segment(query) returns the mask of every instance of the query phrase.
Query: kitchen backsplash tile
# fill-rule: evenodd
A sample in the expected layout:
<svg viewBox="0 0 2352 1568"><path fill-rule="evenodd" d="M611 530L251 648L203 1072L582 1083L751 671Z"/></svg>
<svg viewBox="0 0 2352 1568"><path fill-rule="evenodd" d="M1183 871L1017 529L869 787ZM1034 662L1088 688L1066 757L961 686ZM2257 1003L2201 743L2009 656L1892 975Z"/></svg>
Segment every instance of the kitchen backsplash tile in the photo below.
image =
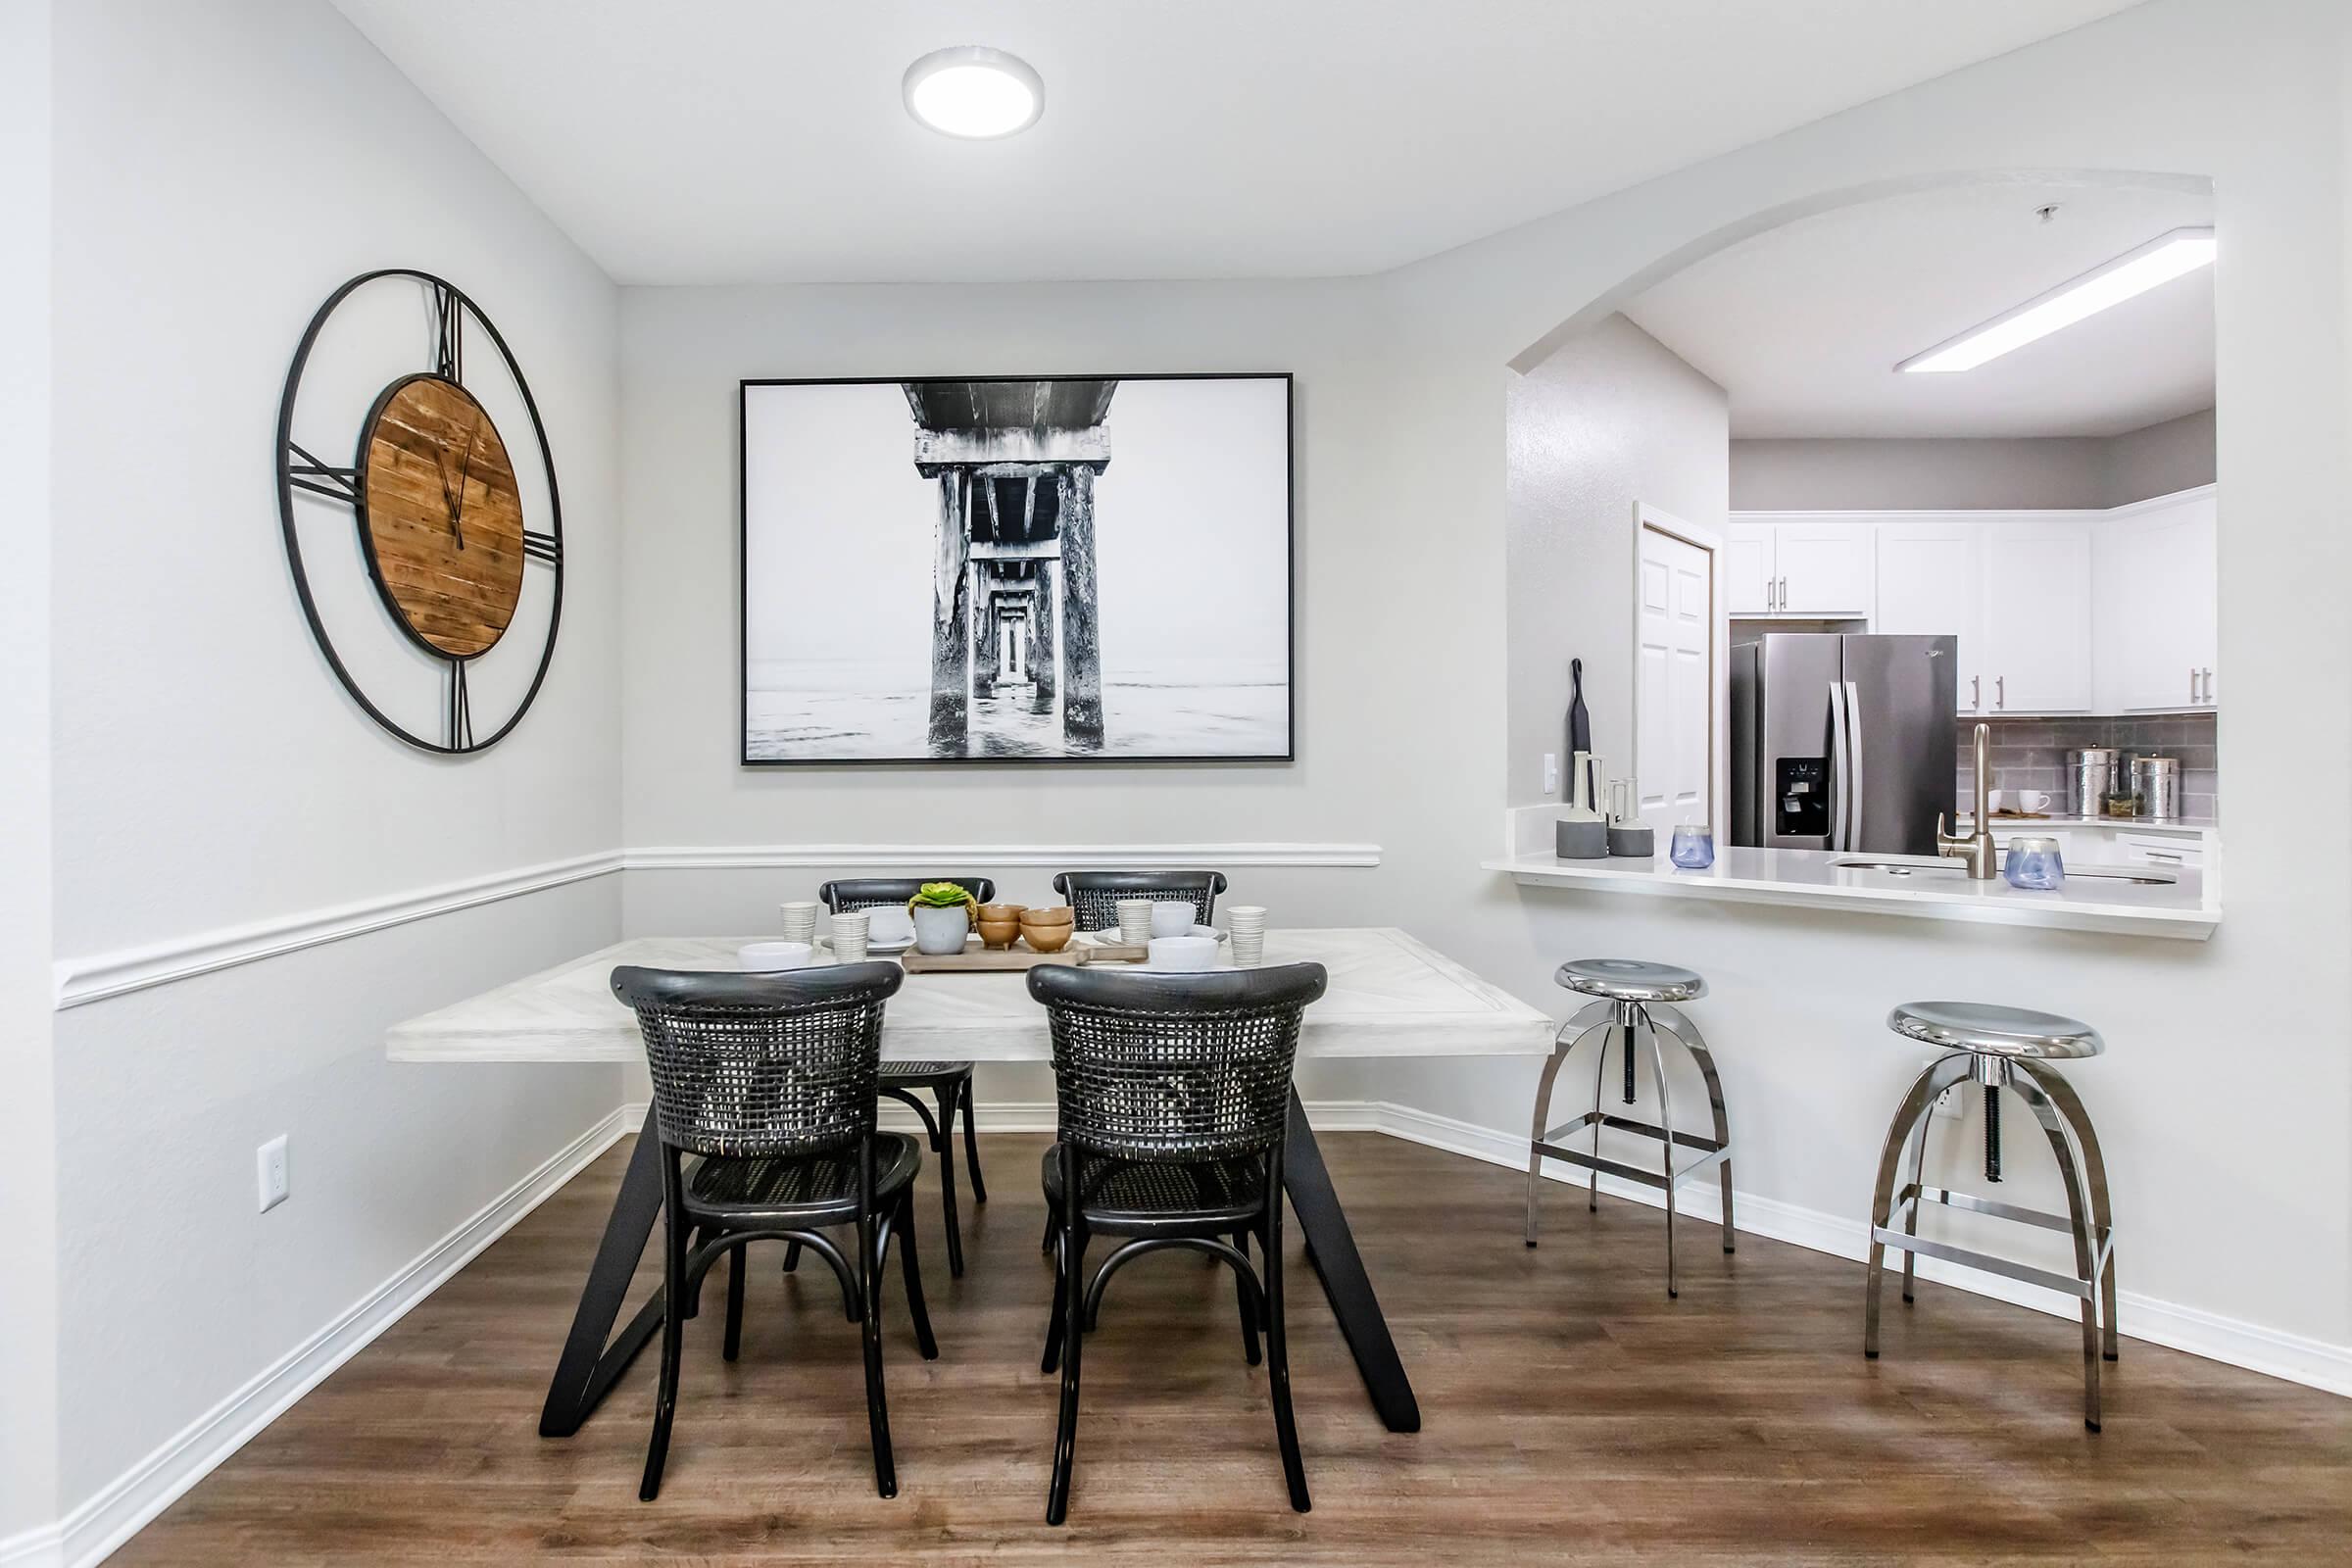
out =
<svg viewBox="0 0 2352 1568"><path fill-rule="evenodd" d="M2183 815L2213 817L2218 805L2217 714L2041 718L1986 718L1991 725L1992 788L2036 789L2051 793L2063 807L2065 755L2071 749L2099 746L2178 758L2180 767ZM1958 757L1957 798L1965 806L1973 781L1968 763L1976 717L1956 722Z"/></svg>

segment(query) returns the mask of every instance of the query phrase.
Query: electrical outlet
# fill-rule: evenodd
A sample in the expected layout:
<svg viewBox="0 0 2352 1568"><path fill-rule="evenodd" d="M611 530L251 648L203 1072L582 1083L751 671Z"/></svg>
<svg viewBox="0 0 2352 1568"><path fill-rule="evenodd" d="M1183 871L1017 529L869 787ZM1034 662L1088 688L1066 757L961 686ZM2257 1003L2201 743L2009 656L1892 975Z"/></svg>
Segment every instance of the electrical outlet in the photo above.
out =
<svg viewBox="0 0 2352 1568"><path fill-rule="evenodd" d="M1934 1118L1952 1120L1960 1119L1963 1113L1963 1099L1964 1085L1955 1085L1943 1091L1933 1104L1931 1113Z"/></svg>
<svg viewBox="0 0 2352 1568"><path fill-rule="evenodd" d="M264 1213L283 1202L289 1195L287 1136L281 1135L258 1147L257 1152L258 1207Z"/></svg>
<svg viewBox="0 0 2352 1568"><path fill-rule="evenodd" d="M1559 759L1557 753L1547 753L1543 755L1543 792L1547 796L1557 795L1560 788Z"/></svg>

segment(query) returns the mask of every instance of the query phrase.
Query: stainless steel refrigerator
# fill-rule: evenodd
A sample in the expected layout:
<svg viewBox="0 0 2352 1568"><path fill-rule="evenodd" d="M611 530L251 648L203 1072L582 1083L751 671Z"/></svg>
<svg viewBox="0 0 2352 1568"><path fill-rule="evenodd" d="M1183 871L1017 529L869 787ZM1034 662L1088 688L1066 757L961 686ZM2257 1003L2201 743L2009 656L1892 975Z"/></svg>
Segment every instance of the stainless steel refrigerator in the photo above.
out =
<svg viewBox="0 0 2352 1568"><path fill-rule="evenodd" d="M1740 846L1932 856L1937 815L1952 811L1955 795L1956 638L1947 636L1774 633L1731 650L1732 843Z"/></svg>

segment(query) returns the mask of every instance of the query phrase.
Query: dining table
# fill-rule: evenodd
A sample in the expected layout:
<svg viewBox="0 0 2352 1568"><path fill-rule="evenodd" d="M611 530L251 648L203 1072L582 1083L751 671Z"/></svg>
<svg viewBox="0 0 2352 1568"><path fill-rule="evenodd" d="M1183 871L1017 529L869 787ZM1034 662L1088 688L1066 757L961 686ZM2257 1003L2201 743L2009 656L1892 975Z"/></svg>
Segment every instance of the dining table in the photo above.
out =
<svg viewBox="0 0 2352 1568"><path fill-rule="evenodd" d="M1263 963L1318 962L1328 971L1327 994L1304 1011L1298 1050L1300 1058L1547 1055L1553 1048L1556 1020L1397 928L1269 929ZM407 1062L642 1062L644 1050L634 1014L612 993L611 972L622 965L704 971L737 969L745 937L642 937L614 944L394 1026L384 1042L389 1059ZM650 1108L619 1188L552 1379L540 1423L542 1436L568 1436L578 1429L662 1322L667 1307L658 1287L616 1336L613 1331L662 1204L657 1133ZM1379 1417L1392 1432L1418 1431L1419 1405L1303 1108L1294 1088L1284 1148L1283 1184L1314 1268ZM1053 1052L1046 1010L1029 996L1024 972L1010 971L910 973L886 1009L880 1043L884 1060L1049 1061Z"/></svg>

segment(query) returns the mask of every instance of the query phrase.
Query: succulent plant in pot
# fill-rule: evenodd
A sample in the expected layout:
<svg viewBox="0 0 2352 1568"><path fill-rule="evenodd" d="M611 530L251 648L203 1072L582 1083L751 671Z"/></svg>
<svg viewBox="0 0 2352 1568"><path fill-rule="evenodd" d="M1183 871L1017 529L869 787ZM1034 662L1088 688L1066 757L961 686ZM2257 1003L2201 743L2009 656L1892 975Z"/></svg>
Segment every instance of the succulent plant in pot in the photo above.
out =
<svg viewBox="0 0 2352 1568"><path fill-rule="evenodd" d="M949 955L962 952L977 906L969 891L955 882L926 882L909 901L907 906L914 925L916 951L926 955Z"/></svg>

